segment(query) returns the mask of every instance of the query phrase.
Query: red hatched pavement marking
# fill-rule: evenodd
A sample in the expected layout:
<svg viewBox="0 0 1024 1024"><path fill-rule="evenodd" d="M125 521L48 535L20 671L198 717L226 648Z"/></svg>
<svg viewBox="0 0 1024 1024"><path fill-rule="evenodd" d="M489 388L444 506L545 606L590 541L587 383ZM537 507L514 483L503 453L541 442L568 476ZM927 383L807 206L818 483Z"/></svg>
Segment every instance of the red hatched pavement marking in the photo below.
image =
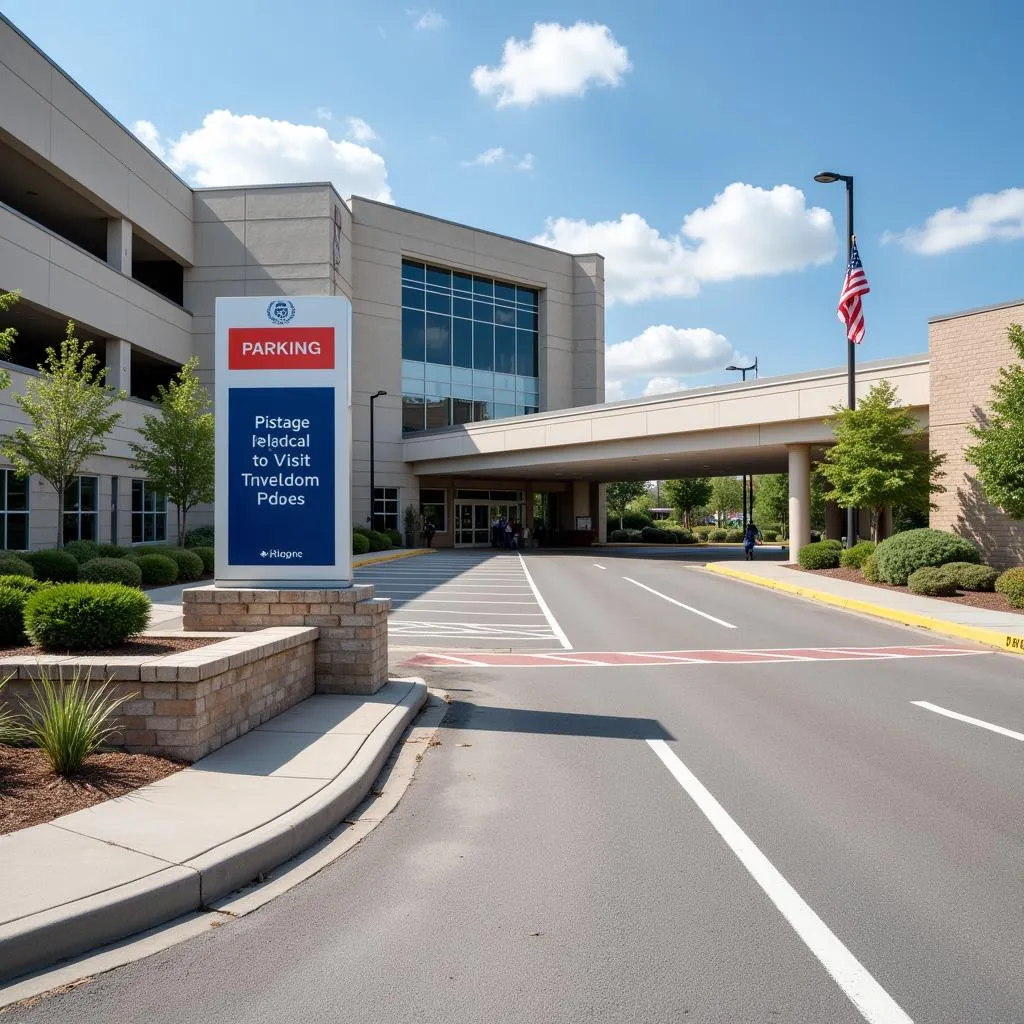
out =
<svg viewBox="0 0 1024 1024"><path fill-rule="evenodd" d="M441 667L500 667L513 668L662 666L688 664L767 664L830 661L864 661L925 658L957 657L993 653L979 649L948 647L937 644L911 647L844 648L838 647L750 650L704 650L653 652L559 652L555 653L527 652L494 653L488 652L458 653L425 652L416 655L402 663L403 667L416 668Z"/></svg>

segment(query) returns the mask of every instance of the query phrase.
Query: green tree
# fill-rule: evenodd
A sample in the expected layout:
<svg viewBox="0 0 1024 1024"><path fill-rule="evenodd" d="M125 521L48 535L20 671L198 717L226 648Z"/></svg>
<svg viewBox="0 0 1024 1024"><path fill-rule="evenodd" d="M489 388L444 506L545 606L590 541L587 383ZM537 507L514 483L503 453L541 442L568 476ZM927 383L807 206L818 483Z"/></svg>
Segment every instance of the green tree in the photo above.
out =
<svg viewBox="0 0 1024 1024"><path fill-rule="evenodd" d="M991 390L990 411L980 424L969 428L977 443L966 450L965 456L976 468L987 500L1015 519L1024 519L1024 365L1017 363L1000 368L999 378ZM1008 328L1008 339L1019 359L1024 361L1024 329L1017 323Z"/></svg>
<svg viewBox="0 0 1024 1024"><path fill-rule="evenodd" d="M0 359L7 359L10 355L11 348L16 337L16 330L12 327L0 328ZM10 311L19 299L20 292L14 291L12 292L0 292L0 314L4 314ZM0 368L0 391L10 386L11 381L10 372Z"/></svg>
<svg viewBox="0 0 1024 1024"><path fill-rule="evenodd" d="M606 506L609 512L618 517L620 530L622 527L622 518L631 502L647 492L647 485L645 481L627 481L606 484Z"/></svg>
<svg viewBox="0 0 1024 1024"><path fill-rule="evenodd" d="M743 505L743 486L741 480L735 477L717 477L712 480L710 503L710 507L715 514L720 526L729 515L742 509Z"/></svg>
<svg viewBox="0 0 1024 1024"><path fill-rule="evenodd" d="M678 513L686 527L691 526L691 516L698 510L706 507L711 499L712 491L712 483L708 477L695 477L664 481L662 490L666 501Z"/></svg>
<svg viewBox="0 0 1024 1024"><path fill-rule="evenodd" d="M650 514L651 509L655 507L655 499L648 485L642 494L636 497L629 502L627 506L627 511L637 513Z"/></svg>
<svg viewBox="0 0 1024 1024"><path fill-rule="evenodd" d="M198 504L213 501L215 488L215 463L214 418L208 393L195 374L199 359L192 357L167 386L159 385L155 401L159 408L159 414L145 416L139 432L145 443L131 443L134 466L145 474L150 484L176 505L179 544L186 533L188 512Z"/></svg>
<svg viewBox="0 0 1024 1024"><path fill-rule="evenodd" d="M109 411L116 399L128 397L124 392L116 392L104 385L106 371L85 343L76 337L74 323L69 322L59 353L52 347L47 348L45 362L39 366L40 376L26 381L24 394L14 394L15 402L32 423L31 432L20 427L2 441L2 449L20 476L39 475L56 490L58 505L58 547L63 547L63 527L66 490L74 481L84 461L105 451L104 440L119 420L121 414Z"/></svg>
<svg viewBox="0 0 1024 1024"><path fill-rule="evenodd" d="M927 448L927 432L919 428L911 410L898 404L894 386L885 379L872 387L855 410L835 406L835 415L829 419L837 441L829 450L817 470L832 486L825 496L844 507L869 508L872 518L872 536L877 542L883 512L887 506L904 505L913 508L929 508L931 494L945 490L938 480L945 457Z"/></svg>
<svg viewBox="0 0 1024 1024"><path fill-rule="evenodd" d="M756 478L755 504L758 521L777 523L786 530L788 526L789 504L788 473L764 474Z"/></svg>

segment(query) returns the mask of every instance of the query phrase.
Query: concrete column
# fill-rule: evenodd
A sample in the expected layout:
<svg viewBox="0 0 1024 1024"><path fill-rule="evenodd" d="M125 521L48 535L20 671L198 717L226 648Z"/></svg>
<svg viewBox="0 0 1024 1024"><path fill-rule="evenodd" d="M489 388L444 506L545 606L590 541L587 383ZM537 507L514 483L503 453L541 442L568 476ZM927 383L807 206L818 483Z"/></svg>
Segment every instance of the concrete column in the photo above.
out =
<svg viewBox="0 0 1024 1024"><path fill-rule="evenodd" d="M606 487L605 483L598 485L598 493L596 505L596 517L597 541L602 544L607 542L607 518Z"/></svg>
<svg viewBox="0 0 1024 1024"><path fill-rule="evenodd" d="M810 543L810 445L793 445L788 447L789 516L790 530L790 559L795 561L800 548Z"/></svg>
<svg viewBox="0 0 1024 1024"><path fill-rule="evenodd" d="M132 223L124 218L112 218L107 220L107 263L116 270L128 276L132 274Z"/></svg>
<svg viewBox="0 0 1024 1024"><path fill-rule="evenodd" d="M105 381L108 386L116 390L123 390L129 394L131 393L131 342L119 339L107 339L105 347L105 361L107 371Z"/></svg>
<svg viewBox="0 0 1024 1024"><path fill-rule="evenodd" d="M575 479L572 484L572 508L569 529L576 530L576 516L592 516L590 498L590 482Z"/></svg>

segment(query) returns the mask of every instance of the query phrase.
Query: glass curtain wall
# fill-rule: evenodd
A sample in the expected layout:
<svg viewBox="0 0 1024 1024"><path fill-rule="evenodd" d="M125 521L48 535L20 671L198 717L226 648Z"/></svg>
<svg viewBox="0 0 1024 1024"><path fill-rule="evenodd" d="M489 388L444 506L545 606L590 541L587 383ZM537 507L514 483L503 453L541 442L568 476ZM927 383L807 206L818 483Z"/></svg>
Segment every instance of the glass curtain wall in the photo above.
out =
<svg viewBox="0 0 1024 1024"><path fill-rule="evenodd" d="M485 420L537 413L539 409L538 355L539 291L475 275L464 274L413 261L403 260L402 277L403 431L407 433Z"/></svg>

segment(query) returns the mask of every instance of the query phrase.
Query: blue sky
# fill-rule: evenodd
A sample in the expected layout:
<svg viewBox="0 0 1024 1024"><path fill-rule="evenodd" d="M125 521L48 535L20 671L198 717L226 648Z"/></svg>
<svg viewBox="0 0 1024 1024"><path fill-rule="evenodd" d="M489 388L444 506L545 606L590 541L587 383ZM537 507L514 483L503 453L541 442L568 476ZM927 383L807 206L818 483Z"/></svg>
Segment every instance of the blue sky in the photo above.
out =
<svg viewBox="0 0 1024 1024"><path fill-rule="evenodd" d="M272 3L258 0L148 5L107 0L5 0L4 13L120 120L138 130L190 180L213 185L331 177L342 192L388 196L400 205L511 235L606 253L609 391L614 396L729 379L720 367L734 358L757 355L765 375L843 364L845 337L834 310L844 270L844 197L841 185L818 185L812 175L825 167L857 176L857 238L871 285L863 360L926 350L928 316L1024 295L1024 139L1020 126L1019 52L1024 9L1012 0L979 0L972 4L863 0L859 5L737 0L728 4L675 0L491 3L470 0Z"/></svg>

